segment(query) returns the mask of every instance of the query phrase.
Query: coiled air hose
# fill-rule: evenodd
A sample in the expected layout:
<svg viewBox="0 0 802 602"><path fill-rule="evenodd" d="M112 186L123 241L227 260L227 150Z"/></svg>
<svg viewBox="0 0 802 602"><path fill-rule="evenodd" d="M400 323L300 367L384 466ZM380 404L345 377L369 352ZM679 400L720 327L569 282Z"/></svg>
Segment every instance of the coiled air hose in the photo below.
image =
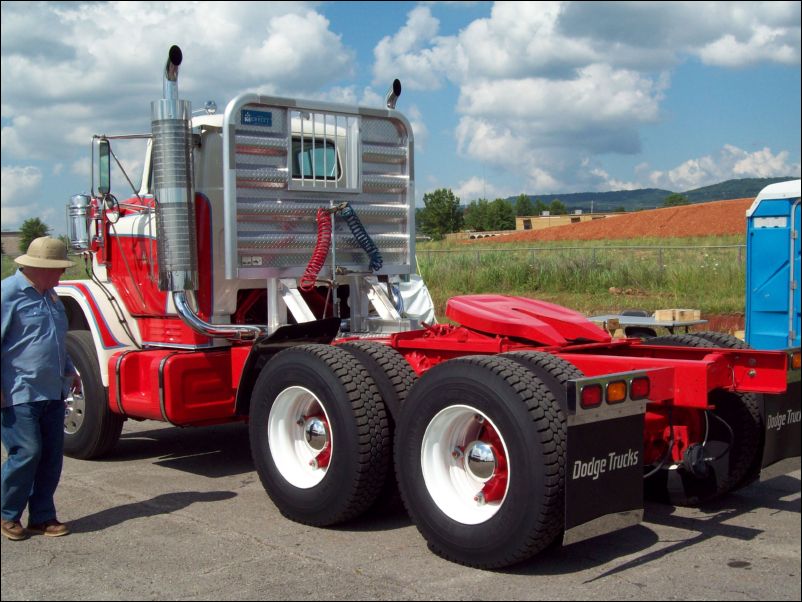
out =
<svg viewBox="0 0 802 602"><path fill-rule="evenodd" d="M331 208L318 208L316 216L317 226L317 240L312 256L304 273L299 282L299 287L302 291L309 292L315 288L318 276L324 265L331 243L333 226L332 221L332 213L340 211L350 230L359 245L368 256L370 261L369 266L372 271L379 271L383 264L383 258L377 246L367 232L358 216L350 204L346 202Z"/></svg>
<svg viewBox="0 0 802 602"><path fill-rule="evenodd" d="M376 245L367 232L361 221L349 203L346 203L345 207L342 212L343 217L348 225L357 242L369 257L370 261L369 267L374 272L380 270L383 264L383 258Z"/></svg>
<svg viewBox="0 0 802 602"><path fill-rule="evenodd" d="M331 213L328 209L318 208L316 216L317 226L317 241L311 258L305 271L300 280L299 287L302 291L309 292L315 288L317 277L324 265L330 247L332 234L332 218Z"/></svg>

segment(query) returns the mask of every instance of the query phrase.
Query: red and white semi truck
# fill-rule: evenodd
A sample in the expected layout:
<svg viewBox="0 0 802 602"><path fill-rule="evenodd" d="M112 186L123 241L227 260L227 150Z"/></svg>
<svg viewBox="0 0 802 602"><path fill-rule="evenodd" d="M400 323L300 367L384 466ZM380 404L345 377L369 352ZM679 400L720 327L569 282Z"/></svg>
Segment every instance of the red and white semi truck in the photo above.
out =
<svg viewBox="0 0 802 602"><path fill-rule="evenodd" d="M110 190L110 166L118 136L94 136L92 193L73 196L68 207L72 248L84 256L90 279L64 282L57 290L69 317L68 349L82 379L82 392L70 394L65 422L66 454L87 460L110 453L126 420L157 420L185 427L247 421L254 465L267 492L282 514L292 520L323 527L356 518L396 483L412 519L435 553L475 567L501 567L525 560L558 540L568 543L636 524L642 518L644 493L677 504L698 504L753 482L765 466L800 454L800 351L753 351L731 337L714 333L617 340L575 311L530 299L495 295L458 296L447 303L448 325L427 323L409 311L415 251L413 134L408 120L394 108L401 84L395 81L383 110L246 94L233 99L222 114L193 115L189 103L177 97L181 49L172 47L164 71L164 97L154 103L141 184L121 201Z"/></svg>

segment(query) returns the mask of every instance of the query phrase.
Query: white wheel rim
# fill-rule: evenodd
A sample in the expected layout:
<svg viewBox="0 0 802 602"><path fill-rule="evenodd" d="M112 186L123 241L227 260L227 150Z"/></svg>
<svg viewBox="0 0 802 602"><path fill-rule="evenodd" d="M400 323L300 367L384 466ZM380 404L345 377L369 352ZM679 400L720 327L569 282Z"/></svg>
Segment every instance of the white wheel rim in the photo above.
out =
<svg viewBox="0 0 802 602"><path fill-rule="evenodd" d="M65 409L64 430L67 435L74 435L81 429L84 419L86 410L85 393L83 382L81 382L81 393L77 392L75 388L71 386L68 394L65 400Z"/></svg>
<svg viewBox="0 0 802 602"><path fill-rule="evenodd" d="M304 387L292 386L282 391L276 398L271 408L268 420L268 444L273 461L281 474L291 485L303 489L309 489L319 484L326 475L329 465L318 467L316 461L320 454L320 450L315 448L307 441L306 430L311 416L321 416L325 417L326 439L330 451L332 447L331 423L324 406L313 393Z"/></svg>
<svg viewBox="0 0 802 602"><path fill-rule="evenodd" d="M426 488L438 508L450 518L462 524L473 525L485 522L496 514L504 503L508 492L511 473L508 449L500 432L485 414L469 406L455 405L444 409L431 420L425 431L421 447L421 467ZM488 479L477 475L467 462L465 452L476 442L478 434L482 428L482 421L487 421L497 434L503 449L496 452L503 453L507 466L507 481L501 499L484 503L480 495Z"/></svg>

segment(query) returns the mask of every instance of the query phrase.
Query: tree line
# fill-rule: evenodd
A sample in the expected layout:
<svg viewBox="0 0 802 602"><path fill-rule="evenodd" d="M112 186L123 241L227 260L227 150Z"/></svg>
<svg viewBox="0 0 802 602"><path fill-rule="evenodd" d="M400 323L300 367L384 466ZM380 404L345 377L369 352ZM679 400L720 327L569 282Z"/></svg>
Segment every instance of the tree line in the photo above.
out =
<svg viewBox="0 0 802 602"><path fill-rule="evenodd" d="M512 230L516 228L515 218L521 216L538 216L548 211L550 215L566 215L569 211L568 207L557 198L547 205L539 199L533 200L525 194L520 194L513 203L501 198L490 201L486 199L478 199L465 206L460 203L460 199L449 189L439 189L423 195L424 206L415 212L419 232L439 241L447 234L465 230L474 231L491 231ZM685 195L671 194L663 201L663 207L682 205L690 203ZM625 212L626 208L621 206L614 212Z"/></svg>
<svg viewBox="0 0 802 602"><path fill-rule="evenodd" d="M439 189L423 195L424 207L417 211L417 221L419 230L424 234L437 240L441 239L447 234L463 230L484 231L515 230L515 217L539 215L546 211L553 215L568 214L568 207L558 199L546 204L538 199L533 201L525 194L519 195L513 204L501 198L490 201L486 199L478 199L465 206L461 205L460 200L450 189Z"/></svg>

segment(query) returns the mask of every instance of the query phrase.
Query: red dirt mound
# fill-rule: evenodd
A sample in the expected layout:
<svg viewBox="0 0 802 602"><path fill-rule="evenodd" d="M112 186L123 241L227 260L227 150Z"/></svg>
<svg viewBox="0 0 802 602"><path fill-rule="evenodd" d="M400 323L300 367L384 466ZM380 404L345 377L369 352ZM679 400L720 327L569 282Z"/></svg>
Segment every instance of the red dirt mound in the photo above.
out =
<svg viewBox="0 0 802 602"><path fill-rule="evenodd" d="M693 237L746 234L746 220L745 213L754 199L740 199L720 201L634 212L608 218L532 231L520 231L513 234L484 240L486 242L524 242L575 240Z"/></svg>

